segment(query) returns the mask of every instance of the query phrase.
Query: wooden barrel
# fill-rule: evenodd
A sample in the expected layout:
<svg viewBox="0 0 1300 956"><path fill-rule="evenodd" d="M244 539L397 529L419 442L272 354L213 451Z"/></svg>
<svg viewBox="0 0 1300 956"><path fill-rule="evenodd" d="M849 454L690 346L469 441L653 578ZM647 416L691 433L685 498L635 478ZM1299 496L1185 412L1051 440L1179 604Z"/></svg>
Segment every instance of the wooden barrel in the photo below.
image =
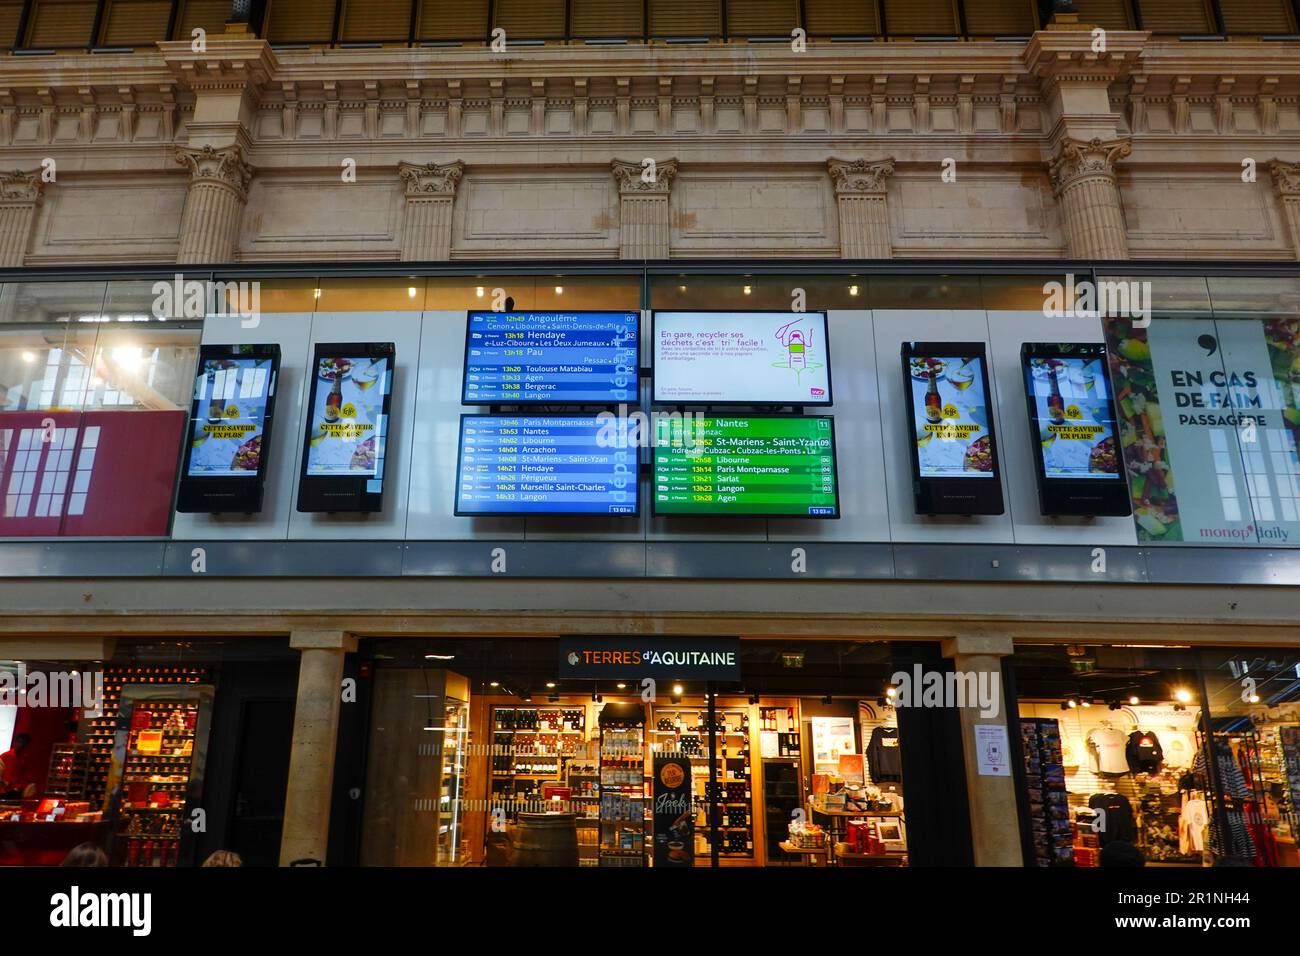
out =
<svg viewBox="0 0 1300 956"><path fill-rule="evenodd" d="M579 863L576 822L575 814L570 813L519 813L514 865L525 867L577 867Z"/></svg>

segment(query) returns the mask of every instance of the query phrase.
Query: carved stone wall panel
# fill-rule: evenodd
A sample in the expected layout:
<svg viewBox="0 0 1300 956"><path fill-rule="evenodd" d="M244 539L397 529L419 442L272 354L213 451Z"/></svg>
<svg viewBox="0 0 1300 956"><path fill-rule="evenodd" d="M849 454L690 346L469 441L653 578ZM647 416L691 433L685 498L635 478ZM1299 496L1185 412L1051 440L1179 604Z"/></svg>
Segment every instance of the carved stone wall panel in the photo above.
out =
<svg viewBox="0 0 1300 956"><path fill-rule="evenodd" d="M543 256L561 251L570 256L616 257L619 243L618 202L614 182L608 171L577 172L521 170L517 172L469 173L461 185L455 207L451 256L478 258L519 258Z"/></svg>
<svg viewBox="0 0 1300 956"><path fill-rule="evenodd" d="M834 195L824 170L796 171L774 171L740 168L730 171L691 171L685 167L674 187L671 203L673 253L680 256L769 255L796 256L839 256L838 220Z"/></svg>
<svg viewBox="0 0 1300 956"><path fill-rule="evenodd" d="M26 261L28 265L46 264L146 262L173 261L178 253L181 220L186 198L186 185L180 177L135 179L74 180L61 176L55 187L46 190L45 199L38 212L34 241Z"/></svg>
<svg viewBox="0 0 1300 956"><path fill-rule="evenodd" d="M343 183L337 174L301 176L285 175L259 177L252 187L239 241L240 260L286 261L296 259L361 257L375 259L397 259L404 201L400 186L390 177L370 179L363 177L352 183Z"/></svg>
<svg viewBox="0 0 1300 956"><path fill-rule="evenodd" d="M957 181L944 183L936 167L932 170L907 169L896 172L890 184L890 216L892 243L895 255L943 256L947 250L960 249L964 255L1014 255L1055 256L1064 254L1065 242L1058 210L1053 201L1047 176L1020 171L968 170L959 167Z"/></svg>
<svg viewBox="0 0 1300 956"><path fill-rule="evenodd" d="M1293 258L1286 225L1273 197L1273 189L1263 168L1256 183L1242 183L1239 172L1143 172L1128 169L1120 173L1119 186L1122 194L1130 255L1145 258Z"/></svg>

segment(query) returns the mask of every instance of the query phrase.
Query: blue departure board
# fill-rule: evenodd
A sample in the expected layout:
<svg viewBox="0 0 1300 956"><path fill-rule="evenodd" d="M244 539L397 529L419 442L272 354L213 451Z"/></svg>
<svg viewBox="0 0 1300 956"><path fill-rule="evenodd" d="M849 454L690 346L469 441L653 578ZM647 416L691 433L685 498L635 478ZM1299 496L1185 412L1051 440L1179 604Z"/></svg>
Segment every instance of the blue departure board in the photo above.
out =
<svg viewBox="0 0 1300 956"><path fill-rule="evenodd" d="M455 514L462 516L567 514L636 515L638 506L638 449L612 416L516 416L462 415L461 421Z"/></svg>
<svg viewBox="0 0 1300 956"><path fill-rule="evenodd" d="M571 404L598 405L638 401L639 352L639 313L631 312L469 312L467 326L462 405Z"/></svg>

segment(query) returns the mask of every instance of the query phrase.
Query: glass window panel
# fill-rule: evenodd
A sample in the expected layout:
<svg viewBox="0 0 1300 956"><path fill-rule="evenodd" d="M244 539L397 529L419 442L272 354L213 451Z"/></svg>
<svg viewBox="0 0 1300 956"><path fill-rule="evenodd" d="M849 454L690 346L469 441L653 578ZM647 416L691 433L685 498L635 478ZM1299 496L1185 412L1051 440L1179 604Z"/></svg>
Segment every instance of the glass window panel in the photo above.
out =
<svg viewBox="0 0 1300 956"><path fill-rule="evenodd" d="M1265 316L1276 315L1289 316L1300 314L1300 277L1209 277L1208 282L1209 295L1216 317L1245 313L1255 316Z"/></svg>
<svg viewBox="0 0 1300 956"><path fill-rule="evenodd" d="M1097 277L1099 283L1113 282L1136 283L1145 302L1149 300L1151 311L1157 315L1169 313L1193 313L1209 315L1211 308L1207 279L1199 276L1162 276L1102 275Z"/></svg>

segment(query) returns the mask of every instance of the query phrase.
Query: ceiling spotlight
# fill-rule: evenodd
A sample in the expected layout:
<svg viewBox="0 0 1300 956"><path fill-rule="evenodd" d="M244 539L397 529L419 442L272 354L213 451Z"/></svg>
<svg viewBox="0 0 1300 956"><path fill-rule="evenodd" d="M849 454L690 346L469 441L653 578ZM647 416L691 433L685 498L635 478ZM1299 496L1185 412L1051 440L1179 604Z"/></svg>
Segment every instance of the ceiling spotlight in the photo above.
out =
<svg viewBox="0 0 1300 956"><path fill-rule="evenodd" d="M1076 708L1078 707L1078 703L1075 699L1071 698L1066 701L1066 707L1070 709Z"/></svg>
<svg viewBox="0 0 1300 956"><path fill-rule="evenodd" d="M1254 704L1259 702L1260 698L1258 694L1253 694L1248 698L1248 702Z"/></svg>
<svg viewBox="0 0 1300 956"><path fill-rule="evenodd" d="M493 681L491 681L489 686L493 688L497 688L500 686L499 682Z"/></svg>
<svg viewBox="0 0 1300 956"><path fill-rule="evenodd" d="M411 298L415 298L417 294L417 290L416 287L412 286L408 288L408 296Z"/></svg>
<svg viewBox="0 0 1300 956"><path fill-rule="evenodd" d="M1175 690L1174 696L1177 701L1184 704L1190 702L1192 699L1192 695L1190 691L1185 688L1181 687Z"/></svg>
<svg viewBox="0 0 1300 956"><path fill-rule="evenodd" d="M885 695L892 700L897 694L897 688L892 685L888 685L885 691Z"/></svg>
<svg viewBox="0 0 1300 956"><path fill-rule="evenodd" d="M745 295L750 295L752 292L752 287L748 285L743 287L743 291Z"/></svg>
<svg viewBox="0 0 1300 956"><path fill-rule="evenodd" d="M672 690L672 694L676 696L681 696L683 693L683 686L679 683L673 685Z"/></svg>
<svg viewBox="0 0 1300 956"><path fill-rule="evenodd" d="M454 660L456 655L446 654L431 654L433 653L424 655L426 660Z"/></svg>
<svg viewBox="0 0 1300 956"><path fill-rule="evenodd" d="M851 285L849 288L849 294L852 296L857 296L859 293L859 285Z"/></svg>
<svg viewBox="0 0 1300 956"><path fill-rule="evenodd" d="M553 681L546 682L546 686L548 689L552 689L556 687L556 683Z"/></svg>
<svg viewBox="0 0 1300 956"><path fill-rule="evenodd" d="M485 296L485 288L481 286L477 286L475 291L476 297L481 298Z"/></svg>
<svg viewBox="0 0 1300 956"><path fill-rule="evenodd" d="M558 295L562 295L564 290L563 286L557 285L555 288L555 293Z"/></svg>
<svg viewBox="0 0 1300 956"><path fill-rule="evenodd" d="M1080 700L1080 705L1084 708L1090 708L1092 704L1089 699L1084 698Z"/></svg>
<svg viewBox="0 0 1300 956"><path fill-rule="evenodd" d="M616 684L617 689L622 690L626 689L627 685L623 681Z"/></svg>
<svg viewBox="0 0 1300 956"><path fill-rule="evenodd" d="M1129 704L1135 706L1139 704L1139 698L1136 694L1129 697Z"/></svg>

